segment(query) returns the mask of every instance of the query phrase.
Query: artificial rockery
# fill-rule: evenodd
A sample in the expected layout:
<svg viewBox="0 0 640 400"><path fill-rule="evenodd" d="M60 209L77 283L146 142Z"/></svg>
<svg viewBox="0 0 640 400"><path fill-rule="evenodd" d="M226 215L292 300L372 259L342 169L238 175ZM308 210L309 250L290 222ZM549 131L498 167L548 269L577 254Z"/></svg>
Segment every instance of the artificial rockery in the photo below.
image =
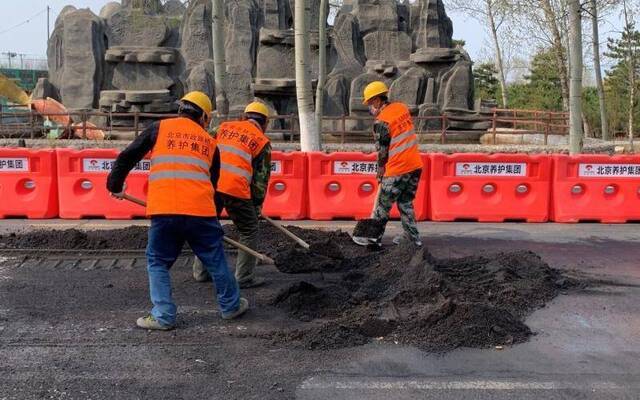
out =
<svg viewBox="0 0 640 400"><path fill-rule="evenodd" d="M89 10L66 6L60 14L48 43L49 78L38 83L34 97L54 97L73 110L99 110L112 113L133 112L163 113L175 111L175 100L188 90L201 90L215 98L214 67L211 32L211 0L192 0L186 6L177 0L162 3L158 0L125 0L106 4L97 16ZM391 98L406 103L414 115L432 116L445 114L456 118L448 123L450 128L467 129L482 128L473 122L473 92L472 62L467 53L452 43L453 26L441 0L420 0L412 4L388 0L345 0L328 31L327 49L328 73L324 98L324 114L330 116L367 116L367 109L362 103L362 90L370 81L383 80L389 84ZM226 93L228 98L230 114L238 114L246 104L256 98L263 101L278 115L296 114L293 17L294 0L225 0ZM310 4L310 41L312 78L317 79L319 0L309 0ZM113 117L107 122L114 126L131 124L131 118ZM438 129L440 120L422 121L420 128ZM352 120L347 123L347 129L363 129L366 122Z"/></svg>

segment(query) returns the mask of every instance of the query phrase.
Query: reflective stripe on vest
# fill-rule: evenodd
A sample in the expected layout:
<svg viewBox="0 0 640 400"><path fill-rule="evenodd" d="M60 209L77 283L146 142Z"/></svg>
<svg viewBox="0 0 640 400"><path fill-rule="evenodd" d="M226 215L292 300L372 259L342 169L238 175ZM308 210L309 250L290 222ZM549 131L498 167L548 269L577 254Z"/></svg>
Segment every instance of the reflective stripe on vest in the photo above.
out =
<svg viewBox="0 0 640 400"><path fill-rule="evenodd" d="M186 179L190 180L203 181L207 182L211 179L209 175L201 172L180 171L172 170L168 170L164 171L153 172L149 176L149 181L156 181L162 179Z"/></svg>
<svg viewBox="0 0 640 400"><path fill-rule="evenodd" d="M391 149L389 152L390 157L409 149L414 146L417 146L418 142L417 143L417 138L413 138L408 142Z"/></svg>
<svg viewBox="0 0 640 400"><path fill-rule="evenodd" d="M236 147L231 146L223 144L219 144L218 147L220 151L233 153L243 158L251 164L252 158L251 154Z"/></svg>
<svg viewBox="0 0 640 400"><path fill-rule="evenodd" d="M390 145L392 146L397 143L405 139L411 137L409 136L415 135L415 133L413 129L410 130L405 132L395 137L391 138Z"/></svg>
<svg viewBox="0 0 640 400"><path fill-rule="evenodd" d="M235 166L231 164L225 163L221 163L221 170L224 170L230 172L234 174L239 175L246 179L249 183L252 181L252 174L249 173L241 168Z"/></svg>

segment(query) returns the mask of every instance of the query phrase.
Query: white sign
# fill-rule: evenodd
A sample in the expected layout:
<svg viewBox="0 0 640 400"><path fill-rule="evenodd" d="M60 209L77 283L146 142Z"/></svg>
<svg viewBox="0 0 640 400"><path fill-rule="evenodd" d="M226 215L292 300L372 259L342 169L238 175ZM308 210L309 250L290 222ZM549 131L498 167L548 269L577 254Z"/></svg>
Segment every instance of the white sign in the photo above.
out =
<svg viewBox="0 0 640 400"><path fill-rule="evenodd" d="M0 158L0 172L29 172L29 162L28 158Z"/></svg>
<svg viewBox="0 0 640 400"><path fill-rule="evenodd" d="M375 175L378 169L377 162L373 161L369 162L359 161L334 161L333 166L333 174L371 174Z"/></svg>
<svg viewBox="0 0 640 400"><path fill-rule="evenodd" d="M271 161L271 173L276 174L282 174L282 161L278 160L274 161Z"/></svg>
<svg viewBox="0 0 640 400"><path fill-rule="evenodd" d="M116 159L92 158L84 158L83 161L83 172L93 172L97 173L110 172L112 169ZM131 172L134 173L148 173L150 169L151 164L150 160L143 160L138 162Z"/></svg>
<svg viewBox="0 0 640 400"><path fill-rule="evenodd" d="M462 162L460 163L456 163L456 176L527 176L527 163L488 163Z"/></svg>
<svg viewBox="0 0 640 400"><path fill-rule="evenodd" d="M579 177L617 177L640 178L640 164L581 164L579 166Z"/></svg>

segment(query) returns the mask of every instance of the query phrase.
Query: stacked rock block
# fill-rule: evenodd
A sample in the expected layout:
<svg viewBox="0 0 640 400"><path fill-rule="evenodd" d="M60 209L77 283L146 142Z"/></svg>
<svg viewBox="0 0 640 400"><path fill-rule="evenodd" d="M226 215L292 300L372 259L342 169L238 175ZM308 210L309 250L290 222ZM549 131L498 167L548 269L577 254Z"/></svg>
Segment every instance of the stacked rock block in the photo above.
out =
<svg viewBox="0 0 640 400"><path fill-rule="evenodd" d="M53 95L71 109L98 109L114 112L169 112L174 110L173 102L188 90L201 90L220 101L222 92L216 94L211 31L211 0L190 0L186 6L179 0L124 0L105 4L99 15L70 6L62 9L49 43L48 54L50 80L41 80L36 93ZM383 80L389 85L391 99L407 103L415 116L450 116L449 127L455 129L487 129L485 125L474 122L472 62L465 50L452 46L453 27L441 0L420 0L410 3L393 0L345 0L329 29L327 72L324 101L325 115L367 117L367 109L362 103L362 89L373 80ZM225 0L226 97L231 115L238 115L247 103L258 97L278 115L296 114L293 11L296 0ZM310 69L314 85L317 78L319 0L310 2ZM351 121L346 127L355 131L366 131L369 127L365 121ZM440 129L440 120L418 123L418 129ZM325 127L335 129L340 122L325 122ZM274 127L285 127L285 122L274 122Z"/></svg>
<svg viewBox="0 0 640 400"><path fill-rule="evenodd" d="M165 15L160 4L149 1L131 1L129 5L113 9L103 13L107 27L107 39L109 46L105 54L105 61L109 72L108 81L103 83L99 103L101 110L119 113L126 112L151 113L167 113L175 111L175 98L183 92L179 80L180 71L177 67L179 54L175 46L178 41L178 24L171 22L171 17ZM112 125L131 125L131 118L117 118L113 117Z"/></svg>

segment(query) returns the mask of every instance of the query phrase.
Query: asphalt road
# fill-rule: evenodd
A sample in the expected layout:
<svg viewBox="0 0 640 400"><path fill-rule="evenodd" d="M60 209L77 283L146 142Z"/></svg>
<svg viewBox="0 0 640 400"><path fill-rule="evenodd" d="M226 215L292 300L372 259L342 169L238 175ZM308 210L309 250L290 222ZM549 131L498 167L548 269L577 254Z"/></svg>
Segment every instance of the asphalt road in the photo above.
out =
<svg viewBox="0 0 640 400"><path fill-rule="evenodd" d="M140 265L87 268L60 265L26 264L18 268L16 260L0 258L0 399L333 399L640 399L640 264L638 260L640 235L637 225L475 224L445 224L425 223L420 226L430 250L439 256L461 256L474 253L526 249L539 253L550 265L604 281L601 286L561 296L529 317L526 322L537 334L527 343L502 349L461 349L445 354L428 354L414 348L377 343L361 347L328 351L308 351L274 344L259 335L285 322L285 318L267 305L274 291L295 279L261 266L261 275L273 282L267 287L245 292L255 308L243 319L230 322L220 321L208 286L191 282L188 268L177 265L173 273L181 320L179 329L169 333L143 331L134 328L134 319L146 312L148 306L145 269ZM33 222L1 221L0 232L33 229ZM64 222L65 229L71 224L91 229L123 224L105 221ZM352 226L349 222L330 223L302 222L310 226ZM39 228L45 225L62 226L51 222L36 222Z"/></svg>

